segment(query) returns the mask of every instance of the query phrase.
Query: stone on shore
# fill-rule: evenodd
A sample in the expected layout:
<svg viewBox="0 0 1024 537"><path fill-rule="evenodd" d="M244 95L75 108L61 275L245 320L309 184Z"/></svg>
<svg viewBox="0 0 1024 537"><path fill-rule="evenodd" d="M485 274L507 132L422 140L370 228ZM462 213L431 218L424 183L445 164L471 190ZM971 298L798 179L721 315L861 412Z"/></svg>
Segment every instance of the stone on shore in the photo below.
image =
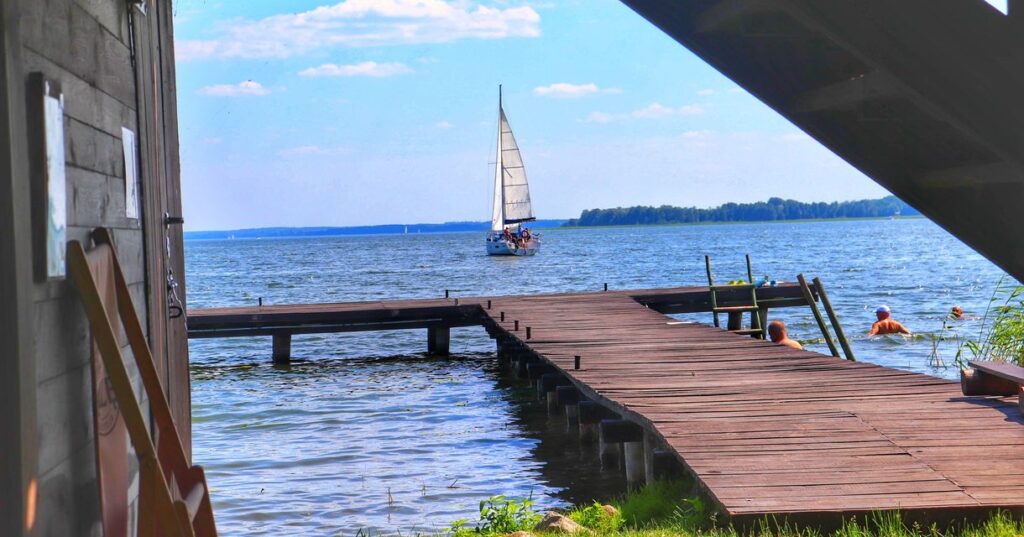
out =
<svg viewBox="0 0 1024 537"><path fill-rule="evenodd" d="M535 531L542 531L568 533L572 534L585 531L585 528L565 515L554 512L549 512L543 518L535 527Z"/></svg>

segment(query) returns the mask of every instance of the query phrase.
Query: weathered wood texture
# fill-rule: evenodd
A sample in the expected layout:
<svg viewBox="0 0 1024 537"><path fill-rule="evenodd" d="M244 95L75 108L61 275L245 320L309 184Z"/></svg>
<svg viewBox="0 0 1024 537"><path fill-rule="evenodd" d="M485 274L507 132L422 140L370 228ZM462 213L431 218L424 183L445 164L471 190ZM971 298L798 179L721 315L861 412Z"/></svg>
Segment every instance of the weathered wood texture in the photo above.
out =
<svg viewBox="0 0 1024 537"><path fill-rule="evenodd" d="M271 335L282 332L299 333L314 333L428 328L432 326L472 326L483 324L487 302L491 301L490 315L500 318L495 298L458 297L458 305L453 297L448 299L422 299L337 303L249 306L198 309L190 311L188 321L189 338ZM592 293L588 295L629 298L659 312L668 313L682 313L710 311L711 305L709 289L705 286ZM796 284L786 284L759 291L760 301L772 307L800 306L807 304ZM749 292L718 292L719 304L729 305L749 300ZM581 293L557 293L537 296L554 299L579 296Z"/></svg>
<svg viewBox="0 0 1024 537"><path fill-rule="evenodd" d="M1024 507L1024 425L1013 400L961 396L958 384L929 376L795 350L698 324L680 324L622 294L603 294L497 298L488 312L491 329L519 341L570 378L583 393L653 431L675 453L723 511L738 521L770 514L817 521L866 511L898 509L913 516L943 518L1001 507ZM530 341L512 328L515 320L533 327ZM575 355L581 356L579 370L573 369ZM498 311L505 311L505 322L499 321Z"/></svg>
<svg viewBox="0 0 1024 537"><path fill-rule="evenodd" d="M158 68L136 78L129 19L130 5L123 0L16 0L4 3L4 15L12 19L4 38L7 83L24 103L12 109L31 114L24 88L31 72L60 83L65 105L64 125L67 192L67 239L88 243L90 231L98 225L112 229L133 301L150 327L162 321L165 311L151 309L154 294L161 295L164 275L146 262L146 253L163 249L163 242L143 233L153 225L154 201L141 199L144 224L125 215L125 172L121 127L137 132L140 144L155 148L155 165L140 168L140 193L165 192L164 174L154 173L157 168L177 174L173 84L165 84L174 71L154 60ZM38 446L30 472L38 481L38 507L34 529L37 535L97 535L101 533L96 481L90 360L91 340L79 298L67 281L44 282L31 279L19 283L27 290L30 303L19 305L19 318L29 326L33 340L30 352L35 377L26 389L35 396L34 441ZM173 48L168 28L171 3L148 1L146 15L135 10L135 48L149 50L166 62ZM27 160L40 136L25 118L4 127L21 129L10 136L29 141L27 149L5 137L5 151L14 151ZM39 180L37 164L32 166L32 175L21 173L11 176L12 190L28 192ZM138 106L146 96L164 111L149 116L152 126L143 128ZM19 238L28 235L33 248L38 248L40 229L21 231L4 226ZM141 397L140 381L133 363L127 364L134 384ZM175 419L189 421L188 405L179 405ZM23 193L15 205L34 206L39 200L24 200ZM181 395L179 387L172 387L172 403ZM126 461L133 476L137 471L134 461ZM9 258L0 256L0 265L7 267ZM139 31L142 27L155 29L147 34ZM176 190L164 196L177 196Z"/></svg>

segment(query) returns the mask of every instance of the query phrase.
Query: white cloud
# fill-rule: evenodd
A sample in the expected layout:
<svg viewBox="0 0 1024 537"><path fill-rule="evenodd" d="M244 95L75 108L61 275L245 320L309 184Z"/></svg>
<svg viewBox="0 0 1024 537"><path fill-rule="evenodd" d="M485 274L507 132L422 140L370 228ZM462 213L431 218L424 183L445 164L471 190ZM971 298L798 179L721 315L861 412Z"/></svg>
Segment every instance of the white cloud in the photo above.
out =
<svg viewBox="0 0 1024 537"><path fill-rule="evenodd" d="M435 124L435 127L441 129L449 129L453 127L451 123L446 120L442 120Z"/></svg>
<svg viewBox="0 0 1024 537"><path fill-rule="evenodd" d="M513 37L539 37L540 15L531 7L526 5L506 8L485 6L465 0L449 2L441 0L345 0L339 3L302 12L276 15L257 20L236 20L227 24L221 36L206 40L185 40L176 42L176 54L179 61L219 58L285 58L328 48L450 42L462 39L499 39Z"/></svg>
<svg viewBox="0 0 1024 537"><path fill-rule="evenodd" d="M626 113L617 113L593 112L584 120L585 122L604 123L634 119L656 119L677 116L690 116L702 114L705 110L697 105L685 105L678 107L668 107L656 102L645 107Z"/></svg>
<svg viewBox="0 0 1024 537"><path fill-rule="evenodd" d="M403 63L379 63L372 61L361 62L361 63L345 65L325 64L318 67L311 67L300 72L300 76L315 77L359 76L376 77L386 77L410 73L414 71Z"/></svg>
<svg viewBox="0 0 1024 537"><path fill-rule="evenodd" d="M689 131L685 131L681 136L686 139L703 140L708 138L712 136L713 132L709 130L691 130Z"/></svg>
<svg viewBox="0 0 1024 537"><path fill-rule="evenodd" d="M562 83L554 83L547 86L538 86L533 89L533 94L537 96L546 96L564 98L575 98L599 93L612 94L622 93L620 88L600 88L594 83L580 84Z"/></svg>
<svg viewBox="0 0 1024 537"><path fill-rule="evenodd" d="M207 86L200 89L199 93L207 96L226 97L251 96L263 96L271 93L269 89L265 88L262 84L251 80L247 80L234 85L224 84Z"/></svg>
<svg viewBox="0 0 1024 537"><path fill-rule="evenodd" d="M284 156L318 156L341 155L347 154L351 152L350 148L342 147L326 148L315 145L306 145L283 149L279 151L279 155Z"/></svg>

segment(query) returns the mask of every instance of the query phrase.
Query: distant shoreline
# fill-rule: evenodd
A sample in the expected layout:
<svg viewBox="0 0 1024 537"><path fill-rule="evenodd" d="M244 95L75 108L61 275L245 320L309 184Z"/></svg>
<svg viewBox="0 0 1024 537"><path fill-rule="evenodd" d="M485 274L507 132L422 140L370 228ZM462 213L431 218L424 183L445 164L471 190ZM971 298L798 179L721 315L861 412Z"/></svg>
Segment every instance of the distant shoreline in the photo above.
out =
<svg viewBox="0 0 1024 537"><path fill-rule="evenodd" d="M404 231L404 225L383 225L328 228L319 227L299 228L256 228L240 230L214 231L185 231L184 238L189 241L204 240L226 240L283 239L349 236L404 235ZM830 218L748 221L725 221L682 223L633 224L574 226L565 224L570 220L546 220L538 221L533 228L539 230L571 230L652 227L712 226L723 225L816 223L840 221L888 220L892 217L838 217ZM409 234L430 234L483 232L489 229L489 222L474 222L445 227L449 224L416 224L419 233L413 231L414 225L409 226ZM896 220L913 220L926 218L920 214L895 217ZM357 231L367 228L396 228L403 228L399 231ZM325 230L338 230L341 232L330 232ZM472 224L473 228L468 228L467 224Z"/></svg>

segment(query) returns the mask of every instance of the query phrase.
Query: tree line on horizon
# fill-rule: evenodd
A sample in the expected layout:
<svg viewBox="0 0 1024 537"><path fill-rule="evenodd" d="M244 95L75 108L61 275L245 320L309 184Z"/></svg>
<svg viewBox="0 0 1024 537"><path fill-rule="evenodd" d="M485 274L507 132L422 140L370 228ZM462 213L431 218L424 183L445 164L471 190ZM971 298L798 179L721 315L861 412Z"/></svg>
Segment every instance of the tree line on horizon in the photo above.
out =
<svg viewBox="0 0 1024 537"><path fill-rule="evenodd" d="M659 207L639 206L584 210L579 218L569 220L563 225L567 227L591 226L682 224L716 222L768 221L847 218L863 218L919 215L920 213L895 196L891 195L884 198L825 203L821 202L809 203L774 197L765 202L747 203L728 203L712 208L680 207L665 205Z"/></svg>

